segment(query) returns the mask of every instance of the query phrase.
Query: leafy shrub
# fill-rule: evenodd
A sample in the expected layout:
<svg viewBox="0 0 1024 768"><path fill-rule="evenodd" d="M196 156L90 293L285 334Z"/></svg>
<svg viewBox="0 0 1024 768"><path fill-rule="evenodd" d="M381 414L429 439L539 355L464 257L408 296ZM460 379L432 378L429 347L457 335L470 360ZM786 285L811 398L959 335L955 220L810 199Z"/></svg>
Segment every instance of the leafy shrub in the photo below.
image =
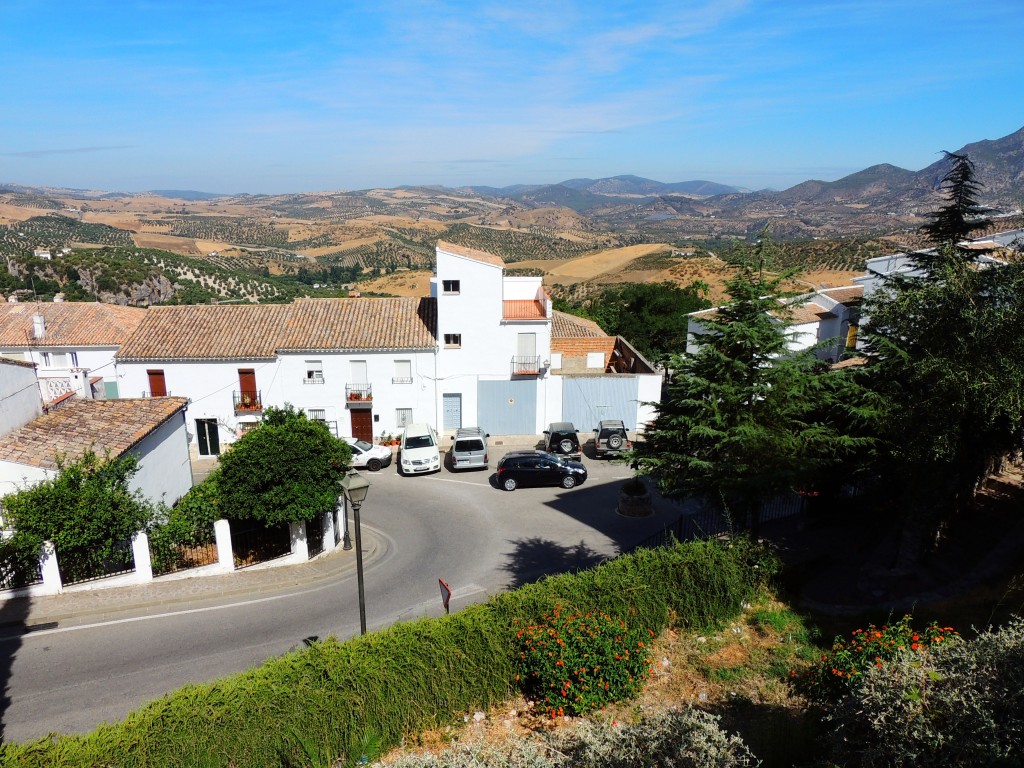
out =
<svg viewBox="0 0 1024 768"><path fill-rule="evenodd" d="M1017 765L1024 750L1024 620L1018 617L1001 629L983 632L975 640L921 646L917 651L904 647L882 666L870 666L858 677L856 689L837 706L829 718L832 729L832 747L842 765L935 767Z"/></svg>
<svg viewBox="0 0 1024 768"><path fill-rule="evenodd" d="M460 743L437 754L405 755L387 763L388 768L571 768L727 768L755 765L757 761L739 737L722 731L716 717L696 709L686 708L657 714L633 724L621 725L611 722L582 721L544 737L512 736L500 743L473 740Z"/></svg>
<svg viewBox="0 0 1024 768"><path fill-rule="evenodd" d="M881 668L904 652L921 655L932 649L959 639L959 635L950 627L940 627L934 622L921 631L913 629L911 616L907 615L893 625L884 625L879 628L872 624L865 629L854 629L848 642L836 636L831 652L822 655L821 660L807 671L804 677L798 679L798 688L811 698L820 701L835 701L855 690L862 682L866 671L875 668Z"/></svg>
<svg viewBox="0 0 1024 768"><path fill-rule="evenodd" d="M124 558L124 543L149 523L152 510L138 491L129 489L129 481L138 469L138 458L130 454L116 458L99 456L90 449L72 463L59 457L57 474L54 478L5 496L3 502L5 520L16 532L11 545L21 551L23 560L38 558L44 541L53 542L59 560L63 555L62 571L74 561L76 572L64 574L75 578L108 561L117 561Z"/></svg>
<svg viewBox="0 0 1024 768"><path fill-rule="evenodd" d="M603 613L579 615L567 613L557 605L553 613L537 624L531 624L517 632L519 656L516 679L521 682L526 696L540 705L552 717L565 714L576 715L595 710L608 703L634 697L641 690L648 671L648 654L645 643L654 633L650 630L641 631L627 627L627 623Z"/></svg>
<svg viewBox="0 0 1024 768"><path fill-rule="evenodd" d="M214 541L214 522L221 517L217 501L217 473L215 470L206 480L190 489L173 508L162 507L156 513L148 531L154 570L165 572L182 566L187 554L186 549L208 545Z"/></svg>

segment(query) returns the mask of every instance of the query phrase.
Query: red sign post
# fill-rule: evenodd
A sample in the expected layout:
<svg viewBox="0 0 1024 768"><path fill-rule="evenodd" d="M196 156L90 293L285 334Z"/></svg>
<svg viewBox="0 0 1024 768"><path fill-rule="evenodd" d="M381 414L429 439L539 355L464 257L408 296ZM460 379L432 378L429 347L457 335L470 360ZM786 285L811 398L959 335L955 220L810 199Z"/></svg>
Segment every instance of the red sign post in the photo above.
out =
<svg viewBox="0 0 1024 768"><path fill-rule="evenodd" d="M449 614L449 605L452 591L448 584L444 580L439 578L439 583L442 599L446 614Z"/></svg>

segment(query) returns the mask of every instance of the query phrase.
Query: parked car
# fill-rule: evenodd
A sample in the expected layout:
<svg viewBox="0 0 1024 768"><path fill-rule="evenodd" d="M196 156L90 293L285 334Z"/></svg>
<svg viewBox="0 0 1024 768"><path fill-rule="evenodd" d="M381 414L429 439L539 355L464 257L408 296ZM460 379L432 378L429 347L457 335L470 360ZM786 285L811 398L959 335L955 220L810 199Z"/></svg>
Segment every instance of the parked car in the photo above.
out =
<svg viewBox="0 0 1024 768"><path fill-rule="evenodd" d="M582 463L561 457L551 453L534 450L509 452L498 463L496 473L499 487L507 491L512 491L521 486L560 486L566 489L570 489L586 481L588 474L586 469Z"/></svg>
<svg viewBox="0 0 1024 768"><path fill-rule="evenodd" d="M459 428L453 438L453 446L449 453L452 469L461 469L481 468L486 469L488 465L487 438L490 436L477 426L476 428Z"/></svg>
<svg viewBox="0 0 1024 768"><path fill-rule="evenodd" d="M430 425L423 423L406 425L401 436L398 468L399 474L412 474L439 471L441 465L437 434Z"/></svg>
<svg viewBox="0 0 1024 768"><path fill-rule="evenodd" d="M629 450L631 445L624 423L620 420L600 420L595 430L595 451L597 458Z"/></svg>
<svg viewBox="0 0 1024 768"><path fill-rule="evenodd" d="M544 450L550 453L559 454L578 461L582 460L582 450L576 429L571 422L552 422L544 432Z"/></svg>
<svg viewBox="0 0 1024 768"><path fill-rule="evenodd" d="M390 465L394 456L390 447L377 445L352 437L344 437L343 440L350 446L352 454L352 466L360 469L364 468L374 472Z"/></svg>

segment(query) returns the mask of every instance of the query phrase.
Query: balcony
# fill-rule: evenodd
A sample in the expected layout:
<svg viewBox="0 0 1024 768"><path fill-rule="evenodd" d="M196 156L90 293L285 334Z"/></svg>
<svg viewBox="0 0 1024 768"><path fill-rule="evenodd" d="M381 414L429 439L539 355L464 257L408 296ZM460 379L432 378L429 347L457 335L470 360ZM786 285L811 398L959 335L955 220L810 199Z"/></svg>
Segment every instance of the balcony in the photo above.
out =
<svg viewBox="0 0 1024 768"><path fill-rule="evenodd" d="M263 410L261 395L261 391L249 391L233 392L233 401L235 413L250 412L258 412Z"/></svg>
<svg viewBox="0 0 1024 768"><path fill-rule="evenodd" d="M371 408L373 399L372 394L372 386L369 384L348 384L346 387L346 405L351 408Z"/></svg>
<svg viewBox="0 0 1024 768"><path fill-rule="evenodd" d="M512 375L539 375L541 368L540 356L514 356L511 361L511 369Z"/></svg>

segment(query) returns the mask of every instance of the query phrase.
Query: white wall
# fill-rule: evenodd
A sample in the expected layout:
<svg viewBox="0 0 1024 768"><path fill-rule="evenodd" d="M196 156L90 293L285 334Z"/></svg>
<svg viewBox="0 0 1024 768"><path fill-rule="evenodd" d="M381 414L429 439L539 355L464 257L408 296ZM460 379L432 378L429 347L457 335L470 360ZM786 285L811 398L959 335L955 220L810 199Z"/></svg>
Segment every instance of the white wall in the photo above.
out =
<svg viewBox="0 0 1024 768"><path fill-rule="evenodd" d="M659 403L661 399L662 377L660 373L655 374L637 374L638 384L638 404L636 418L636 424L631 428L638 431L657 416L657 408L643 404L647 402Z"/></svg>
<svg viewBox="0 0 1024 768"><path fill-rule="evenodd" d="M115 381L116 373L113 362L117 347L52 347L10 348L0 349L0 354L12 354L18 358L36 363L40 378L69 376L71 368L84 368L88 370L90 378L101 377L106 381ZM67 355L67 365L55 365L54 357L61 354ZM43 352L49 353L51 361L49 365L43 365ZM134 393L120 393L120 397L139 397L141 392ZM71 357L72 352L76 354L77 366L73 363Z"/></svg>
<svg viewBox="0 0 1024 768"><path fill-rule="evenodd" d="M435 352L431 351L354 352L344 353L281 353L279 363L267 387L263 389L265 405L278 406L289 403L302 410L321 409L325 411L325 419L337 423L339 436L352 436L350 411L346 406L346 385L370 384L372 388L373 433L376 438L385 433L394 434L400 431L396 423L396 408L411 408L413 421L431 423L435 415ZM324 377L323 384L304 383L309 360L321 361ZM396 376L396 364L398 360L410 361L412 384L394 383ZM352 361L366 362L367 381L354 381L352 375ZM261 376L257 372L257 384Z"/></svg>
<svg viewBox="0 0 1024 768"><path fill-rule="evenodd" d="M43 480L54 477L56 473L42 468L6 461L0 461L0 498L11 493L18 491L24 488L33 486Z"/></svg>
<svg viewBox="0 0 1024 768"><path fill-rule="evenodd" d="M139 458L139 469L130 482L130 487L141 491L144 496L153 502L165 501L169 506L182 497L193 486L186 425L186 411L180 411L129 451Z"/></svg>
<svg viewBox="0 0 1024 768"><path fill-rule="evenodd" d="M32 367L0 360L0 435L5 434L33 420L42 414L42 404L39 390L36 385L36 375Z"/></svg>
<svg viewBox="0 0 1024 768"><path fill-rule="evenodd" d="M517 354L519 333L536 334L536 353L543 360L550 360L551 318L535 321L507 321L503 319L503 300L532 300L538 298L540 278L504 278L502 267L447 252L438 247L436 280L431 282L438 304L438 383L437 414L430 424L443 425L442 402L444 393L461 393L463 426L474 426L478 410L477 383L482 380L508 380L512 378L512 358ZM538 394L537 422L538 432L547 423L542 384ZM449 333L462 334L461 349L445 347L444 336ZM446 294L442 290L444 280L460 280L459 294Z"/></svg>

